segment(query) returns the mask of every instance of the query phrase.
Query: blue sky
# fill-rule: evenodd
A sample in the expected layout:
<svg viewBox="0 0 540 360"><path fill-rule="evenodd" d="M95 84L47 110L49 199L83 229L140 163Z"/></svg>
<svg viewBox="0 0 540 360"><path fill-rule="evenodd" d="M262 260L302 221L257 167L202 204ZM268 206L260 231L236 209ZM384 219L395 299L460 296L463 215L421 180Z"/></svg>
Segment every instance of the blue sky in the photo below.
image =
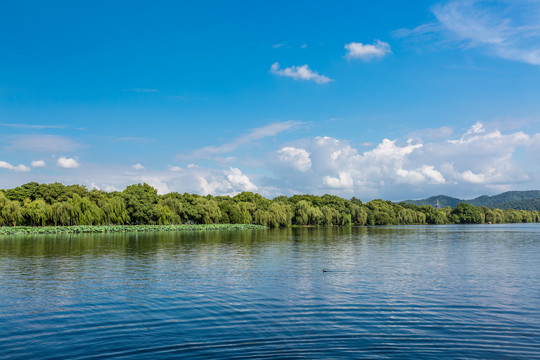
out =
<svg viewBox="0 0 540 360"><path fill-rule="evenodd" d="M30 181L76 183L105 190L121 190L131 183L148 182L162 193L173 191L220 195L252 190L269 197L298 193L333 194L367 200L380 197L393 201L442 194L468 198L510 190L539 189L540 169L540 1L474 1L456 0L452 1L346 1L275 1L266 3L249 1L72 2L4 1L0 4L0 188L14 187Z"/></svg>

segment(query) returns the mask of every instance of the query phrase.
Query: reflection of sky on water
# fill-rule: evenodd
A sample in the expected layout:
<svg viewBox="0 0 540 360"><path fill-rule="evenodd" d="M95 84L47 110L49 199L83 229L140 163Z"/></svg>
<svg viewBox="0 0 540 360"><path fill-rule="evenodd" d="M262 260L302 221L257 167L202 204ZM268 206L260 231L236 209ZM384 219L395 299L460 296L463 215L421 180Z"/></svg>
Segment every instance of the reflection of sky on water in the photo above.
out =
<svg viewBox="0 0 540 360"><path fill-rule="evenodd" d="M7 290L0 293L0 301L5 307L0 336L18 344L39 343L40 336L66 336L73 341L96 345L96 350L116 339L126 348L174 339L178 342L219 341L241 339L300 339L307 341L314 336L326 336L329 343L339 338L345 348L356 343L348 343L347 336L372 336L375 342L385 341L378 336L411 336L440 341L457 336L464 341L473 341L476 332L479 342L489 342L495 336L510 337L497 339L504 349L519 332L539 335L540 279L538 225L501 226L431 226L340 228L306 228L260 231L128 234L62 235L30 237L5 237L0 239L0 285ZM88 336L95 328L108 329L96 339ZM124 330L137 334L136 340L123 339Z"/></svg>

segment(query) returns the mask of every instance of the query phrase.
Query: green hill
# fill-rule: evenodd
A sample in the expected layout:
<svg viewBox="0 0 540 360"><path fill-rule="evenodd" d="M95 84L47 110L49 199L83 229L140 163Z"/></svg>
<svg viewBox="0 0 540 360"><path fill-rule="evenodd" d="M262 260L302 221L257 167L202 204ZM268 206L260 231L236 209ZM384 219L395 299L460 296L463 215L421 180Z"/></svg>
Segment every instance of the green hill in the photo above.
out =
<svg viewBox="0 0 540 360"><path fill-rule="evenodd" d="M419 206L426 205L430 205L436 208L437 200L441 208L449 206L453 208L463 201L463 200L456 198L444 195L439 195L435 196L426 199L416 200L407 200L403 202L407 203L412 204Z"/></svg>
<svg viewBox="0 0 540 360"><path fill-rule="evenodd" d="M532 199L512 201L497 204L492 208L497 208L505 210L507 209L526 210L540 210L540 198L536 198L538 199Z"/></svg>
<svg viewBox="0 0 540 360"><path fill-rule="evenodd" d="M475 206L485 206L491 208L526 210L540 210L540 191L536 190L532 190L528 191L510 191L491 196L484 195L473 199L465 200L443 195L434 196L426 199L414 200L407 200L403 202L413 204L420 206L429 205L436 206L438 200L441 207L449 206L453 208L461 202L468 203Z"/></svg>
<svg viewBox="0 0 540 360"><path fill-rule="evenodd" d="M540 191L536 190L532 190L530 191L510 191L502 193L498 195L490 196L485 195L471 200L466 200L466 202L476 206L483 206L492 207L497 204L508 203L518 201L523 201L535 199L540 199Z"/></svg>

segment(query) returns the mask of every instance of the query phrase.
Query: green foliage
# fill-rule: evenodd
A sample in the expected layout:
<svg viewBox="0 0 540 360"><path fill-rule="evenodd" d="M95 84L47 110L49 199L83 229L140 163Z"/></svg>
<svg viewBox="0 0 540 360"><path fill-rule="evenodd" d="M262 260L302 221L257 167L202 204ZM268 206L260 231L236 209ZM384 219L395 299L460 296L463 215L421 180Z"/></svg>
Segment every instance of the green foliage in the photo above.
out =
<svg viewBox="0 0 540 360"><path fill-rule="evenodd" d="M453 223L470 224L476 224L483 223L484 219L483 214L480 209L474 206L467 203L461 203L456 206L450 214L450 219Z"/></svg>
<svg viewBox="0 0 540 360"><path fill-rule="evenodd" d="M206 224L219 223L221 216L221 211L218 204L215 200L209 200L203 197L199 197L196 202L196 205L199 210L199 213L197 219L199 223Z"/></svg>
<svg viewBox="0 0 540 360"><path fill-rule="evenodd" d="M24 226L36 227L65 226L76 229L101 229L113 224L115 229L121 229L120 225L135 224L142 226L150 225L173 226L182 224L193 225L235 224L248 226L254 224L270 227L350 225L447 224L540 222L540 212L509 209L504 210L473 206L467 203L460 203L453 209L448 207L439 210L429 205L419 206L405 202L397 203L377 199L365 203L354 197L349 200L327 194L322 196L308 195L280 196L270 200L251 192L244 192L232 197L173 193L158 195L157 190L147 184L129 185L124 191L107 193L99 190L89 190L79 185L65 186L59 183L47 184L29 183L13 189L0 190L0 228Z"/></svg>
<svg viewBox="0 0 540 360"><path fill-rule="evenodd" d="M125 201L127 212L133 224L154 224L159 220L159 215L156 210L155 206L157 203L158 198L157 194L157 190L148 185L147 183L142 184L130 185L121 193Z"/></svg>
<svg viewBox="0 0 540 360"><path fill-rule="evenodd" d="M34 226L44 226L48 225L48 219L52 218L52 207L48 204L42 199L37 199L31 202L30 199L26 199L24 205L22 214L26 221L30 223Z"/></svg>
<svg viewBox="0 0 540 360"><path fill-rule="evenodd" d="M272 203L269 208L269 211L271 214L273 222L268 224L268 226L275 227L289 227L292 223L292 219L294 215L293 207L289 204L281 201L277 201Z"/></svg>
<svg viewBox="0 0 540 360"><path fill-rule="evenodd" d="M324 215L321 210L317 207L312 205L306 200L301 200L296 203L294 220L295 224L300 225L318 225L322 223Z"/></svg>
<svg viewBox="0 0 540 360"><path fill-rule="evenodd" d="M399 210L400 206L396 204L386 201L380 199L376 199L371 201L366 204L367 208L371 211L369 214L369 221L371 225L395 225L399 224L398 214L396 214L396 210Z"/></svg>
<svg viewBox="0 0 540 360"><path fill-rule="evenodd" d="M129 222L129 216L124 198L119 196L116 196L109 199L106 199L101 202L101 206L104 212L105 220L105 224L125 224Z"/></svg>
<svg viewBox="0 0 540 360"><path fill-rule="evenodd" d="M52 204L51 209L52 207L52 221L55 226L67 226L72 224L73 207L71 202L63 201L61 202L57 202Z"/></svg>
<svg viewBox="0 0 540 360"><path fill-rule="evenodd" d="M425 222L429 224L445 224L449 222L447 215L447 211L442 209L437 209L428 205L424 205L419 208L419 211L423 213L425 218ZM449 207L444 209L450 209Z"/></svg>
<svg viewBox="0 0 540 360"><path fill-rule="evenodd" d="M21 223L23 219L22 209L18 201L12 201L7 198L3 192L0 192L0 226L2 225L15 226Z"/></svg>

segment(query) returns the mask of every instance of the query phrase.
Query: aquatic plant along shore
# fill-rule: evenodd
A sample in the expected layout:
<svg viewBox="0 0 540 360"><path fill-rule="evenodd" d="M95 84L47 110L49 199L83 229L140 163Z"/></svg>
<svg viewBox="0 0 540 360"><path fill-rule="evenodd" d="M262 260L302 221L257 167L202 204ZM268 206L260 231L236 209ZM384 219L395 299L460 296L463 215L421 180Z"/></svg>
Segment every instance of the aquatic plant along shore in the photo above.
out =
<svg viewBox="0 0 540 360"><path fill-rule="evenodd" d="M429 204L420 206L403 202L398 203L377 199L365 203L355 197L347 199L332 195L307 195L279 196L271 200L253 192L243 192L234 196L220 196L172 193L159 195L155 189L146 183L131 185L122 191L107 192L95 189L89 190L82 185L44 184L33 182L12 189L0 190L0 233L26 232L98 232L121 231L169 231L164 228L98 227L113 225L135 225L140 226L155 225L166 226L183 225L182 230L192 225L242 224L275 227L332 225L412 225L435 224L529 223L540 222L540 211L533 210L497 209L461 203L455 207L435 208ZM8 229L16 226L28 226L23 230ZM35 230L45 226L48 230ZM94 227L88 228L79 228L84 225ZM49 228L59 226L68 228Z"/></svg>
<svg viewBox="0 0 540 360"><path fill-rule="evenodd" d="M110 233L133 232L155 232L178 231L213 231L236 230L261 230L268 227L252 224L185 224L181 225L93 225L59 226L32 227L28 226L0 227L0 235L33 234L56 234L87 233Z"/></svg>

